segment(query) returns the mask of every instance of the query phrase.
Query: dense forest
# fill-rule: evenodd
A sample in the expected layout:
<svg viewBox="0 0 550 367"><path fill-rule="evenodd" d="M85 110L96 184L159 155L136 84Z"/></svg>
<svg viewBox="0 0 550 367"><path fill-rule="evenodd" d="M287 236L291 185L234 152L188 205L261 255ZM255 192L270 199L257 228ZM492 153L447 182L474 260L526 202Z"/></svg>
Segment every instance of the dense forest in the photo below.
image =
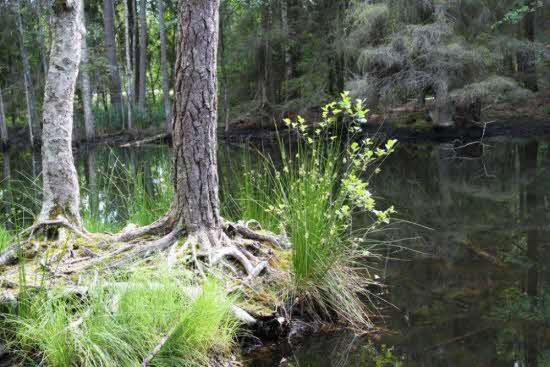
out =
<svg viewBox="0 0 550 367"><path fill-rule="evenodd" d="M529 117L543 119L548 117L549 63L549 5L545 1L415 1L385 0L377 1L223 0L220 6L219 79L220 123L227 130L233 127L271 127L283 118L299 113L318 117L319 107L347 89L356 97L365 98L373 115L371 120L440 125L467 125L489 118L507 118L511 109ZM85 5L84 20L87 30L75 104L77 138L91 140L96 136L120 130L169 128L175 78L174 72L178 1L125 1L88 1ZM51 12L46 0L3 1L0 8L2 14L0 87L2 92L2 120L11 136L40 140L40 118L43 107L43 93L52 38L50 22Z"/></svg>
<svg viewBox="0 0 550 367"><path fill-rule="evenodd" d="M0 299L0 366L93 367L241 367L440 366L546 366L550 360L550 191L550 0L0 0Z"/></svg>

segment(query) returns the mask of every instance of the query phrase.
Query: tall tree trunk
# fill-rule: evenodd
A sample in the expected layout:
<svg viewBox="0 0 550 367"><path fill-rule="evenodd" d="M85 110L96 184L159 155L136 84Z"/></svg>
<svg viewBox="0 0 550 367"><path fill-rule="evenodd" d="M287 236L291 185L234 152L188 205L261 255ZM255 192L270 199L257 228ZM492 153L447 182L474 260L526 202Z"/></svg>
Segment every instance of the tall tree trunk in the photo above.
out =
<svg viewBox="0 0 550 367"><path fill-rule="evenodd" d="M44 75L47 75L48 67L47 53L47 49L45 45L45 31L42 23L41 14L41 9L40 2L36 2L36 3L33 7L33 11L35 16L38 23L38 41L40 49L40 55L41 63Z"/></svg>
<svg viewBox="0 0 550 367"><path fill-rule="evenodd" d="M133 52L134 82L134 105L136 105L139 94L139 78L140 73L139 71L140 67L139 62L140 54L140 50L139 43L140 45L139 34L139 23L137 15L137 0L129 0L129 4L132 4L131 11L132 21L133 19L132 28L132 41L133 47L132 52Z"/></svg>
<svg viewBox="0 0 550 367"><path fill-rule="evenodd" d="M522 50L518 53L518 68L526 88L534 92L538 91L538 87L536 63L536 57L533 44L535 40L535 11L530 11L525 16L523 20L523 31L526 38L530 43L530 45ZM535 6L534 1L528 1L526 5L534 8Z"/></svg>
<svg viewBox="0 0 550 367"><path fill-rule="evenodd" d="M224 11L220 17L219 32L220 53L221 69L221 76L223 92L223 111L224 131L229 131L229 111L228 88L227 63L225 57L225 28L225 19L227 11Z"/></svg>
<svg viewBox="0 0 550 367"><path fill-rule="evenodd" d="M5 113L1 87L0 89L0 140L2 148L3 149L5 149L8 145L8 134L6 122Z"/></svg>
<svg viewBox="0 0 550 367"><path fill-rule="evenodd" d="M44 125L42 142L43 196L41 212L38 219L39 223L60 217L64 218L74 225L81 226L81 218L79 210L79 184L72 151L73 107L74 94L81 54L81 45L83 29L81 21L81 2L77 0L55 0L53 4L52 31L52 48L50 56L50 65L45 87L43 121Z"/></svg>
<svg viewBox="0 0 550 367"><path fill-rule="evenodd" d="M117 59L114 23L114 7L113 0L103 0L103 15L105 39L105 44L106 56L109 64L110 82L110 98L112 107L119 118L122 116L122 89L118 63Z"/></svg>
<svg viewBox="0 0 550 367"><path fill-rule="evenodd" d="M92 100L91 87L88 67L89 67L88 53L86 37L86 33L83 32L81 46L81 60L80 67L81 89L84 112L84 120L86 141L95 141L95 127L92 109ZM81 15L82 19L81 20L84 32L86 32L86 27L84 9L84 1L82 0L81 9L82 7Z"/></svg>
<svg viewBox="0 0 550 367"><path fill-rule="evenodd" d="M139 16L139 39L140 43L139 62L139 84L138 107L142 113L146 113L146 87L147 51L147 34L146 11L146 0L139 0L140 7Z"/></svg>
<svg viewBox="0 0 550 367"><path fill-rule="evenodd" d="M219 0L189 0L182 3L180 13L180 36L178 46L176 69L176 101L174 110L173 153L173 176L175 191L175 204L177 216L191 236L196 236L200 245L207 247L218 242L223 235L218 189L217 150L217 137L216 133L217 123L217 59Z"/></svg>
<svg viewBox="0 0 550 367"><path fill-rule="evenodd" d="M131 130L133 127L133 121L132 106L134 102L133 85L134 81L133 71L131 55L131 42L130 33L131 15L130 10L128 4L128 0L124 0L125 32L125 49L126 71L126 80L127 102L127 128Z"/></svg>
<svg viewBox="0 0 550 367"><path fill-rule="evenodd" d="M166 34L164 18L164 0L158 0L159 24L160 41L161 61L161 70L162 76L163 94L165 114L166 129L170 134L172 121L171 112L170 87L169 78L168 80L167 63L168 65L167 57Z"/></svg>
<svg viewBox="0 0 550 367"><path fill-rule="evenodd" d="M40 123L36 109L36 102L33 81L31 75L31 71L26 48L24 42L24 30L21 17L21 10L19 6L16 10L16 16L19 40L20 47L20 51L22 59L26 98L28 122L30 141L33 146L38 141L34 138L40 135Z"/></svg>
<svg viewBox="0 0 550 367"><path fill-rule="evenodd" d="M292 58L289 45L291 41L291 37L289 24L288 19L288 0L281 0L281 22L282 32L285 39L283 41L283 48L284 70L284 97L285 101L289 99L290 96L288 83L292 79L293 69L292 62Z"/></svg>

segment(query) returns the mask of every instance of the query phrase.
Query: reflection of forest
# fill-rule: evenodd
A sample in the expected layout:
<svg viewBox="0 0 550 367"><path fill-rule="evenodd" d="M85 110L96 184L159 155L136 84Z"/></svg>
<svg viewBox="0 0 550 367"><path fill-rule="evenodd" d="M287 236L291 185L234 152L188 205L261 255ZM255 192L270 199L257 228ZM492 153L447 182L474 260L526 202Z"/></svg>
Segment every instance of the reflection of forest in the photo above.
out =
<svg viewBox="0 0 550 367"><path fill-rule="evenodd" d="M495 366L505 362L510 365L517 361L533 367L543 359L544 352L550 352L550 339L542 337L550 322L550 295L545 294L548 252L550 237L548 214L550 167L549 145L541 142L511 142L489 141L485 147L457 149L450 144L414 146L403 145L387 163L374 184L376 193L399 209L400 217L434 229L430 230L408 224L396 224L391 238L405 238L419 236L418 240L408 241L406 245L424 253L412 255L416 261L391 261L387 267L389 277L387 281L392 287L389 299L400 308L401 318L392 326L404 331L404 338L394 340L410 358L420 365L474 365ZM398 253L399 258L411 258L410 254ZM417 354L422 350L434 352Z"/></svg>
<svg viewBox="0 0 550 367"><path fill-rule="evenodd" d="M395 243L420 251L414 252L394 250L391 255L404 261L390 261L380 269L380 275L387 274L386 283L392 286L387 298L400 310L386 309L388 328L395 330L396 335L385 338L383 342L396 347L393 353L404 356L407 366L513 366L515 361L529 366L544 365L544 354L550 355L550 292L544 292L548 288L550 249L549 211L550 199L550 145L541 141L486 141L487 146L471 145L458 150L451 144L429 145L402 145L385 163L382 171L372 182L373 190L381 199L381 205L394 204L399 211L399 217L432 229L406 223L392 224L393 231L384 231L385 238L397 239L419 237L414 240ZM99 148L78 151L77 159L82 188L83 208L94 207L91 211L113 222L127 220L128 176L144 179L144 189L156 196L159 180L166 179L169 150L165 148L118 150ZM10 156L2 155L1 214L12 221L30 221L35 205L37 157L29 152L18 152ZM221 149L222 179L243 168L236 166L238 151ZM360 344L353 347L354 356L350 359L362 365L364 348ZM312 341L323 351L329 342L331 351L338 338L327 341ZM304 361L314 360L309 352Z"/></svg>

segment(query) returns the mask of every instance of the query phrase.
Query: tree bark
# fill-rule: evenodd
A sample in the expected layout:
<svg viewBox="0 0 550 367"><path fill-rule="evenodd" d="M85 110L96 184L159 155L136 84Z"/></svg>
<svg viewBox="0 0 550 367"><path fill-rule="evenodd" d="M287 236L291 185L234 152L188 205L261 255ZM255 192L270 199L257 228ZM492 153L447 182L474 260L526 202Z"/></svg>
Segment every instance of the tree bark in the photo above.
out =
<svg viewBox="0 0 550 367"><path fill-rule="evenodd" d="M138 107L142 114L146 112L146 79L147 59L147 34L146 11L146 0L139 0L140 7L139 16L139 41L140 45L139 56L139 86L138 103Z"/></svg>
<svg viewBox="0 0 550 367"><path fill-rule="evenodd" d="M21 55L23 67L23 75L24 79L27 109L28 124L30 141L33 146L36 142L35 137L40 135L40 123L36 109L36 102L33 81L31 75L31 71L26 48L24 42L24 30L21 17L21 9L19 5L16 9L16 17Z"/></svg>
<svg viewBox="0 0 550 367"><path fill-rule="evenodd" d="M103 0L103 15L105 38L105 42L106 56L109 64L110 82L110 96L111 104L119 119L122 115L122 88L116 52L116 45L114 25L114 7L113 0Z"/></svg>
<svg viewBox="0 0 550 367"><path fill-rule="evenodd" d="M160 41L161 61L161 69L163 89L163 97L164 101L165 117L166 129L170 134L172 127L171 107L170 92L170 86L167 69L168 65L167 57L166 34L164 18L164 0L158 0L159 24Z"/></svg>
<svg viewBox="0 0 550 367"><path fill-rule="evenodd" d="M95 140L95 125L92 110L92 100L91 87L88 67L89 67L88 53L86 37L86 33L82 33L81 52L80 74L81 82L81 89L84 112L84 120L86 141L90 142ZM86 32L86 27L84 11L84 1L82 0L81 9L82 7L81 15L82 19L81 20L84 32Z"/></svg>
<svg viewBox="0 0 550 367"><path fill-rule="evenodd" d="M180 18L180 38L178 44L176 67L176 101L174 110L173 153L173 179L175 190L175 204L177 217L187 230L190 236L198 237L203 248L219 243L220 238L224 236L220 214L220 204L218 191L217 148L217 61L219 0L189 0L181 3Z"/></svg>
<svg viewBox="0 0 550 367"><path fill-rule="evenodd" d="M0 140L2 148L3 149L5 149L8 145L8 133L6 123L5 113L1 87L0 89Z"/></svg>
<svg viewBox="0 0 550 367"><path fill-rule="evenodd" d="M79 211L79 184L72 151L73 107L74 94L81 54L81 45L83 30L81 19L81 0L55 0L53 5L52 28L52 48L50 56L50 65L45 87L43 121L44 125L42 142L43 195L41 212L38 218L38 223L63 217L71 224L81 227L81 217Z"/></svg>
<svg viewBox="0 0 550 367"><path fill-rule="evenodd" d="M127 0L124 0L125 32L125 48L126 70L126 79L127 101L127 127L129 130L133 129L133 115L132 106L134 102L134 95L133 93L134 89L133 82L134 84L134 79L131 55L131 40L130 35L131 15Z"/></svg>

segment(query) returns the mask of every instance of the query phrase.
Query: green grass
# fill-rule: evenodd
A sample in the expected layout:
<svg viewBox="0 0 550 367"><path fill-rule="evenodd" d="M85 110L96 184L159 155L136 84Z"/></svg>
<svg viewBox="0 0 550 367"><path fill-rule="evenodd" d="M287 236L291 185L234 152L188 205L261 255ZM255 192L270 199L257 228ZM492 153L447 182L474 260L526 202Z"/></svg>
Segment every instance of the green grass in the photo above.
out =
<svg viewBox="0 0 550 367"><path fill-rule="evenodd" d="M173 191L171 176L170 162L166 160L152 162L146 173L144 169L140 169L124 164L112 151L108 158L109 171L98 177L98 187L92 192L87 188L83 188L85 199L82 206L82 214L85 228L92 232L116 232L121 230L128 222L141 226L150 224L168 212L173 198ZM107 202L115 202L116 199L116 207L107 207ZM99 205L100 198L98 192L103 193L101 199L104 205ZM113 211L124 213L118 216L113 215ZM151 176L146 181L146 174Z"/></svg>
<svg viewBox="0 0 550 367"><path fill-rule="evenodd" d="M162 337L171 331L169 339L152 361L152 366L207 366L210 352L227 353L234 340L237 325L231 315L231 301L220 286L212 280L206 280L197 299L190 299L184 290L191 285L171 272L161 272L132 275L126 282L116 286L105 282L92 285L88 294L84 299L68 295L62 290L36 295L21 302L16 315L9 317L6 326L12 331L11 349L20 351L21 355L52 367L125 366L140 366L143 360L159 342Z"/></svg>
<svg viewBox="0 0 550 367"><path fill-rule="evenodd" d="M257 152L253 152L247 149L243 149L238 156L237 162L238 168L234 168L230 166L235 164L235 160L228 159L220 166L225 167L231 167L226 172L222 172L221 177L223 186L221 195L222 199L222 215L227 218L236 221L242 220L247 221L256 221L261 224L262 228L271 231L275 232L279 231L281 222L279 217L274 215L270 212L270 208L277 204L277 200L274 196L274 181L272 176L272 172L266 164L266 161L258 157ZM254 165L254 158L259 158Z"/></svg>
<svg viewBox="0 0 550 367"><path fill-rule="evenodd" d="M256 164L252 165L250 156L245 154L239 167L244 167L244 173L237 174L238 186L233 196L226 195L238 218L259 220L263 227L273 230L283 229L289 235L292 246L292 281L290 299L298 299L308 310L310 315L324 319L337 319L359 329L369 328L372 324L369 319L369 309L365 301L369 296L367 287L371 280L365 266L364 236L387 222L393 208L384 211L376 209L375 201L368 189L368 175L377 173L375 165L380 164L393 149L394 140L381 147L375 147L372 141L365 139L358 143L354 133L359 131L366 112L359 102L352 106L347 95L343 93L342 101L326 105L324 120L316 128L307 127L301 118L294 122L287 120L293 139L285 139L279 134L279 151L281 164L276 164L270 157L259 155ZM352 214L359 211L370 216L373 220L362 227L353 226ZM341 121L349 123L346 127L338 126Z"/></svg>
<svg viewBox="0 0 550 367"><path fill-rule="evenodd" d="M5 228L4 227L0 225L0 253L4 251L9 245L11 243L12 237L11 233Z"/></svg>

